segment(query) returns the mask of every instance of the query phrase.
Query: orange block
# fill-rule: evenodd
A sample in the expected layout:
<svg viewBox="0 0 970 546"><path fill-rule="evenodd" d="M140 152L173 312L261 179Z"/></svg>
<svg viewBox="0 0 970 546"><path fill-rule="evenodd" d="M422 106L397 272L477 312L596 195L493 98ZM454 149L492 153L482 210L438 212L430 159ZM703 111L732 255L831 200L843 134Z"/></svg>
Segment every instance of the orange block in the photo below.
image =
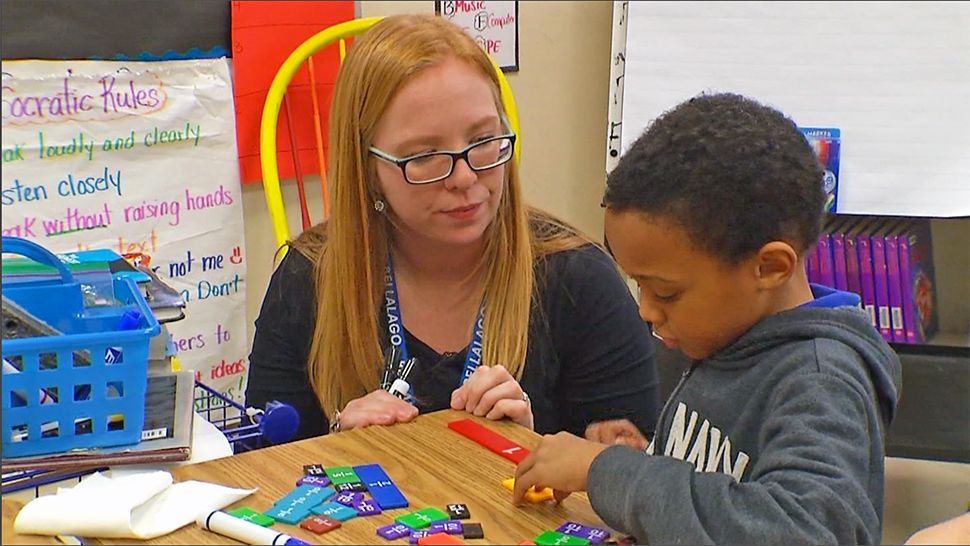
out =
<svg viewBox="0 0 970 546"><path fill-rule="evenodd" d="M444 545L465 544L464 542L446 533L435 533L418 539L418 545Z"/></svg>
<svg viewBox="0 0 970 546"><path fill-rule="evenodd" d="M525 501L535 504L550 500L554 500L554 494L552 488L543 488L540 490L536 490L534 485L528 489L524 495ZM502 485L510 491L514 491L515 478L508 478L502 481Z"/></svg>

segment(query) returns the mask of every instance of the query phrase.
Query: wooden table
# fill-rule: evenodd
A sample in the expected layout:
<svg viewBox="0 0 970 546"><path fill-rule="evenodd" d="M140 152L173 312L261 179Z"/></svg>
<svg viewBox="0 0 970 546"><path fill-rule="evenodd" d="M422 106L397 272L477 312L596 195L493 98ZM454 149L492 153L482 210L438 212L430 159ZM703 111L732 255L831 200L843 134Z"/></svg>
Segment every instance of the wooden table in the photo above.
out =
<svg viewBox="0 0 970 546"><path fill-rule="evenodd" d="M341 528L319 536L296 526L277 523L274 528L312 543L331 544L383 544L387 542L376 534L376 528L392 522L395 517L428 506L444 509L449 503L462 503L468 506L472 518L464 521L482 523L485 539L465 541L471 544L515 544L569 520L590 526L605 527L592 510L585 494L573 494L560 505L550 502L534 505L514 506L511 502L511 493L500 484L503 479L514 476L515 464L447 428L446 423L456 419L471 418L527 448L535 448L540 436L510 422L491 422L460 412L446 410L420 416L414 422L387 427L369 427L282 445L207 462L171 469L176 481L199 480L240 488L259 488L257 492L228 508L243 506L262 512L292 489L302 474L303 465L317 463L327 466L352 466L373 463L379 463L410 502L409 508L390 511L376 516L355 518L345 522ZM215 544L236 543L230 539L201 529L193 523L173 533L145 542L149 544ZM3 507L4 530L3 543L21 543L16 534L8 534L8 525L15 513L5 500ZM104 544L129 544L134 541L102 539ZM387 544L407 544L405 538Z"/></svg>

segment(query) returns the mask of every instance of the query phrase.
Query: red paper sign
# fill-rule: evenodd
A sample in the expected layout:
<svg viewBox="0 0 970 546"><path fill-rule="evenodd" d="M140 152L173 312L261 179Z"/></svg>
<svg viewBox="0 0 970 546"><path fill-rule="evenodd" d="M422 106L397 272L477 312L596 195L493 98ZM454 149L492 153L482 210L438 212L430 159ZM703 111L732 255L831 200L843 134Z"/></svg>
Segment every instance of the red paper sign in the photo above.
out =
<svg viewBox="0 0 970 546"><path fill-rule="evenodd" d="M259 128L263 105L269 87L278 69L293 50L311 36L335 24L354 19L355 10L353 1L232 1L232 61L237 139L241 180L245 183L262 180L259 159ZM292 120L287 116L285 107L281 107L277 132L277 157L281 180L295 175L289 123L293 124L300 170L304 174L319 172L308 64L304 62L288 87L285 99L289 104ZM329 107L339 62L338 45L334 43L313 55L314 75L325 157Z"/></svg>

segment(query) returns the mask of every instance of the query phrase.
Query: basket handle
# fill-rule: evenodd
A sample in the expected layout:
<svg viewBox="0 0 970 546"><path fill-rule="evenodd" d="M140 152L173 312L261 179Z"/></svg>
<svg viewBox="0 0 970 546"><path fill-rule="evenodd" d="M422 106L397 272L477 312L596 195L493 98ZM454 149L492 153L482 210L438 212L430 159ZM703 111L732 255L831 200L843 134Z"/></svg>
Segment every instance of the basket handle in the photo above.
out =
<svg viewBox="0 0 970 546"><path fill-rule="evenodd" d="M74 282L70 271L58 257L42 246L31 241L22 238L7 236L3 236L0 242L0 247L2 247L2 253L10 253L22 255L35 261L41 264L53 267L59 272L63 284L70 284Z"/></svg>

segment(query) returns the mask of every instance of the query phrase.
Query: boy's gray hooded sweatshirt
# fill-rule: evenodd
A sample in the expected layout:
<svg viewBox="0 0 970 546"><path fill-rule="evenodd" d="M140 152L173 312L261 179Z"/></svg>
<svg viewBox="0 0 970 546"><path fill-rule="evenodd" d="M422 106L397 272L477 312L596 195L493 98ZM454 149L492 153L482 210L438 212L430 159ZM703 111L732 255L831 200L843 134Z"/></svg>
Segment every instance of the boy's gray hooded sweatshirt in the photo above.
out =
<svg viewBox="0 0 970 546"><path fill-rule="evenodd" d="M808 305L767 317L716 355L694 364L671 395L661 415L654 441L644 452L617 445L606 449L594 460L588 474L588 496L595 511L609 526L637 537L639 543L800 543L878 544L881 539L884 496L884 433L894 414L902 377L898 358L870 324L866 312L851 306L824 308L825 300L839 301L845 293L812 286L818 298Z"/></svg>

